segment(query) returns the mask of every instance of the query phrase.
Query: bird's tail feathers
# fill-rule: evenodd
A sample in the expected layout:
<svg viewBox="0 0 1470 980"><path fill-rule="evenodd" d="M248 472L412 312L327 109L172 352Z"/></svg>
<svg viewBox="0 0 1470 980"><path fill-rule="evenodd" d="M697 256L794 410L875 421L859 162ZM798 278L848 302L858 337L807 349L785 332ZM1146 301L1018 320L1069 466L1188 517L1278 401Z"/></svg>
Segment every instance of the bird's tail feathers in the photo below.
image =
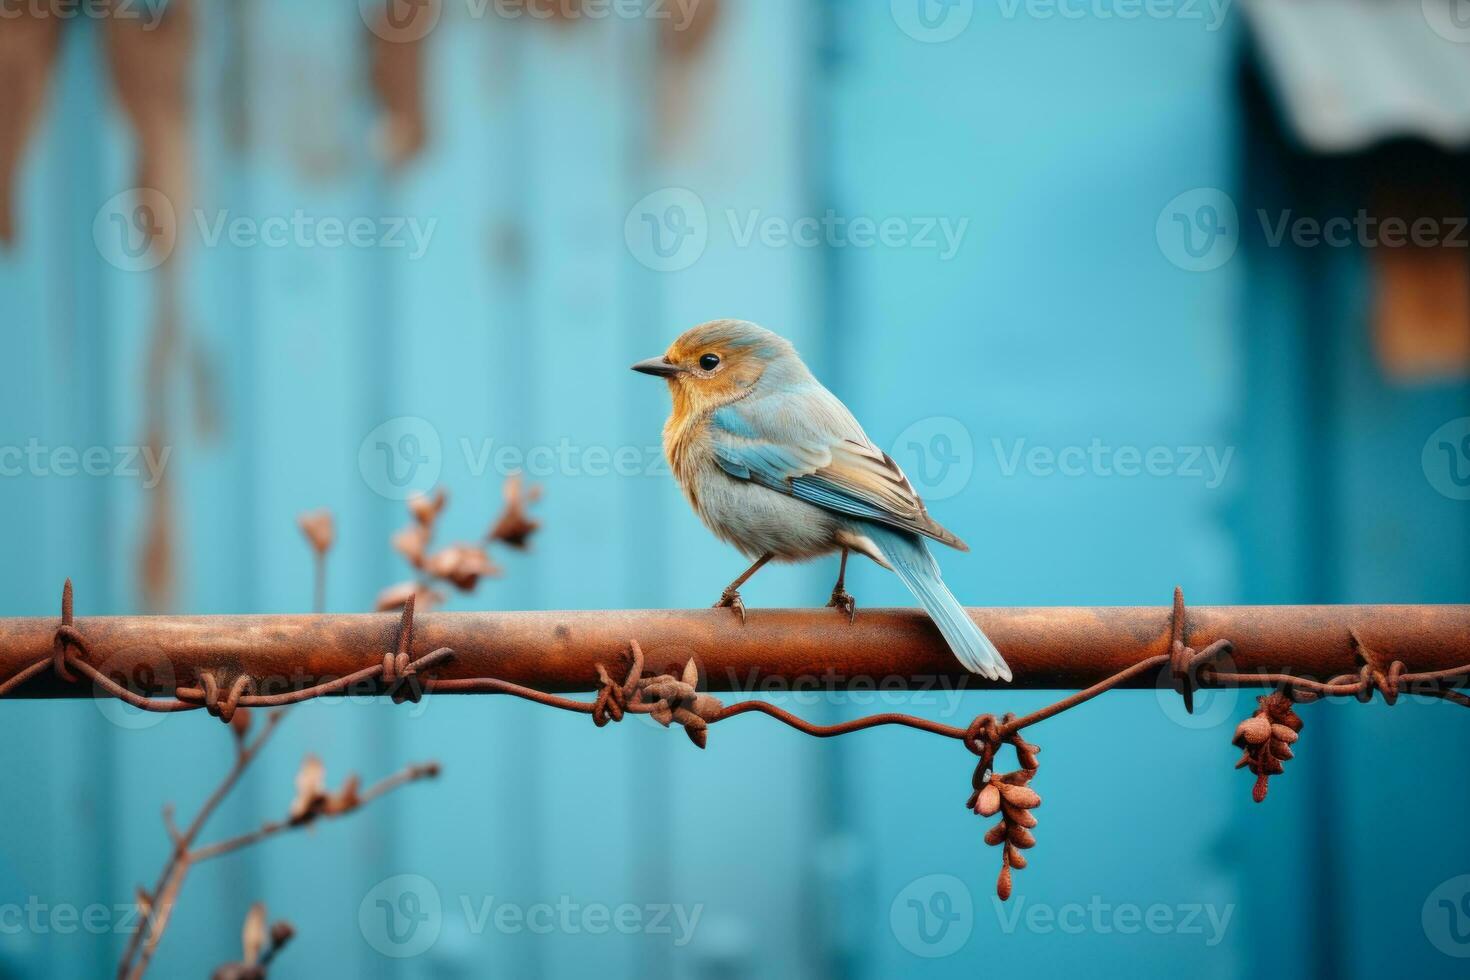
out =
<svg viewBox="0 0 1470 980"><path fill-rule="evenodd" d="M865 536L872 540L888 564L911 591L941 632L957 659L970 671L992 680L1012 681L1012 673L997 648L970 618L967 612L942 581L939 568L921 537L914 534L872 524L864 529Z"/></svg>

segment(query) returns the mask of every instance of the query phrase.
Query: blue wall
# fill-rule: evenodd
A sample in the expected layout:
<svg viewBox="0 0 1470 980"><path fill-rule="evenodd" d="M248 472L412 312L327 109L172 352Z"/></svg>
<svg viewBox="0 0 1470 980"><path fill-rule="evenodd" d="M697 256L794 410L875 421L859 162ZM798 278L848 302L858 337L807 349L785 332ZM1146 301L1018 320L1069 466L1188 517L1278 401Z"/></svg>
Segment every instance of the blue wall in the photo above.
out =
<svg viewBox="0 0 1470 980"><path fill-rule="evenodd" d="M197 206L210 215L400 216L435 225L428 251L209 246L184 222L184 323L213 368L221 431L197 434L184 381L170 391L182 610L205 613L307 609L312 571L294 516L327 505L338 518L327 607L357 612L404 572L386 539L403 514L358 467L361 443L383 421L411 415L431 428L451 505L443 540L475 537L498 506L500 475L475 463L483 447L654 447L667 405L662 388L625 370L698 320L740 315L784 332L928 494L934 514L975 548L941 557L953 589L972 604L1165 604L1177 582L1192 602L1463 601L1470 578L1468 505L1436 495L1418 460L1427 433L1470 408L1463 384L1406 394L1376 380L1354 256L1321 257L1334 306L1321 322L1304 313L1300 270L1280 254L1243 253L1208 273L1179 268L1155 231L1165 204L1184 191L1249 185L1235 77L1242 32L1192 19L1008 16L1009 4L959 4L972 17L955 38L934 44L905 5L725 0L707 47L690 63L659 65L645 20L561 24L471 16L477 6L449 2L428 47L429 146L402 175L374 161L365 27L353 5L202 2L194 100ZM413 759L439 758L446 773L355 816L197 870L158 959L162 975L197 975L235 954L243 912L257 898L300 929L277 976L968 976L1006 971L1239 976L1285 961L1365 977L1406 956L1422 975L1451 975L1459 963L1430 944L1419 911L1437 883L1468 871L1461 719L1445 706L1310 706L1300 757L1257 808L1227 742L1252 692L1206 696L1191 718L1168 692L1115 695L1042 726L1040 843L1007 908L991 900L998 861L962 804L972 761L961 747L911 732L882 730L819 744L758 720L721 726L704 754L643 720L596 733L585 719L489 698L302 705L214 826L221 836L283 811L303 752L371 779ZM143 365L159 279L109 265L91 239L97 209L133 181L130 137L109 97L96 25L75 24L19 189L21 241L0 259L8 383L0 387L0 445L133 446L143 428ZM6 768L0 903L123 903L165 858L161 803L192 812L228 762L228 734L207 717L153 718L89 704L10 702L0 712ZM543 474L545 527L528 555L497 554L508 573L450 608L706 606L743 563L701 528L665 472L597 476L561 468ZM133 612L144 493L134 480L25 475L0 479L8 548L0 569L0 615L50 614L69 574L83 614ZM664 933L514 932L477 921L485 901L529 905L676 904L700 916L687 945ZM1223 478L1066 473L1008 463L1016 451L1091 446L1197 448L1228 458ZM425 878L442 903L438 940L422 956L381 956L357 916L379 882L402 873ZM104 974L125 937L0 929L0 976ZM742 237L749 221L826 214L902 221L912 235L931 217L937 244L785 246ZM764 571L744 592L752 606L824 601L836 563ZM673 203L706 238L664 272L639 229ZM1042 704L1045 693L921 698L912 709L949 721ZM908 604L898 583L864 566L850 584L862 605ZM813 703L781 702L829 721L875 710L846 696ZM1175 925L1129 931L1127 910L1159 906ZM1412 842L1379 829L1415 800ZM1293 530L1317 506L1333 515L1316 539ZM1330 398L1293 380L1330 374ZM938 222L963 231L949 255ZM1326 957L1327 929L1347 951Z"/></svg>

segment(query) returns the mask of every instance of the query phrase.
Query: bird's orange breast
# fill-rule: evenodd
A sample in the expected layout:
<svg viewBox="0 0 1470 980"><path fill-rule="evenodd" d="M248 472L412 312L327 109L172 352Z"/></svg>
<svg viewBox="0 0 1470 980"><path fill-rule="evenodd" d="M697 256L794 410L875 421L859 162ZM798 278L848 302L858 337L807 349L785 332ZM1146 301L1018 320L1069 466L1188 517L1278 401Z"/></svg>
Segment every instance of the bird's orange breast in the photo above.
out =
<svg viewBox="0 0 1470 980"><path fill-rule="evenodd" d="M689 399L680 397L676 390L673 412L665 424L663 438L665 452L674 475L693 503L698 506L695 494L695 474L699 449L703 443L708 422L707 416L696 410Z"/></svg>

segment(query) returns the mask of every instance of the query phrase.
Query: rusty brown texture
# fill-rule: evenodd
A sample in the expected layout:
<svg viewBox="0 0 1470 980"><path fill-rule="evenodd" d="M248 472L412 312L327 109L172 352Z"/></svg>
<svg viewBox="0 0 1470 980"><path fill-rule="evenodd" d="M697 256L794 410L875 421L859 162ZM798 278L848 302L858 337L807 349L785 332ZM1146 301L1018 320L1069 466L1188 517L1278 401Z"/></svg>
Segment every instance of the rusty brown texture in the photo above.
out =
<svg viewBox="0 0 1470 980"><path fill-rule="evenodd" d="M23 3L18 0L0 0L4 29L0 31L0 90L6 94L0 101L0 245L12 245L16 234L15 185L26 148L39 120L60 46L64 20L55 9L58 3Z"/></svg>
<svg viewBox="0 0 1470 980"><path fill-rule="evenodd" d="M855 681L913 688L942 684L971 688L1076 690L1097 683L1146 659L1171 653L1174 610L1166 607L974 608L971 614L1003 652L1016 675L1012 685L993 685L960 669L930 621L916 609L862 609L852 623L832 609L751 609L744 625L728 609L427 613L414 619L415 649L451 648L455 655L434 670L439 680L493 677L550 692L590 691L597 687L596 664L613 660L636 638L653 670L677 674L690 658L698 665L702 689L715 692L777 690L796 682L841 688ZM139 694L170 694L157 678L197 685L206 671L225 677L250 676L259 690L301 689L372 667L396 646L401 617L394 614L77 617L74 629L86 638L87 660ZM1197 650L1227 639L1233 649L1219 668L1234 683L1272 685L1277 674L1325 680L1360 671L1360 646L1416 672L1452 671L1470 662L1470 605L1358 605L1340 606L1194 607L1184 611L1181 640ZM58 621L53 617L0 619L0 686L30 664L50 658ZM9 692L14 697L91 696L95 691L47 676ZM1130 678L1119 686L1145 689L1161 683L1157 670Z"/></svg>
<svg viewBox="0 0 1470 980"><path fill-rule="evenodd" d="M1199 686L1263 686L1275 689L1235 734L1242 761L1258 778L1253 797L1262 803L1269 777L1282 774L1302 725L1292 706L1326 697L1382 698L1391 706L1407 691L1470 708L1470 635L1470 606L1208 607L1190 612L1178 588L1169 608L975 610L973 614L1009 657L1019 686L1081 688L1025 716L981 714L964 728L895 711L825 725L810 722L761 699L726 705L700 687L751 692L873 684L894 687L981 686L951 666L949 652L928 619L904 611L775 611L734 617L728 610L552 613L443 614L415 618L415 596L406 596L400 616L119 617L77 620L69 580L63 590L60 620L0 620L0 698L21 691L40 696L86 690L154 712L205 710L238 730L250 707L277 707L322 696L377 693L416 702L426 693L501 694L591 716L598 728L640 712L669 727L677 723L701 750L711 725L748 713L763 714L810 736L828 738L886 725L903 726L960 741L977 758L966 808L982 816L1001 816L985 841L1004 845L997 894L1008 900L1014 871L1026 867L1041 797L1031 786L1040 749L1018 733L1118 688L1156 684L1173 688L1190 712ZM995 754L1009 744L1021 768L996 774ZM554 692L591 688L597 696L584 702ZM316 793L309 802L330 805L329 797ZM651 645L646 656L635 633Z"/></svg>

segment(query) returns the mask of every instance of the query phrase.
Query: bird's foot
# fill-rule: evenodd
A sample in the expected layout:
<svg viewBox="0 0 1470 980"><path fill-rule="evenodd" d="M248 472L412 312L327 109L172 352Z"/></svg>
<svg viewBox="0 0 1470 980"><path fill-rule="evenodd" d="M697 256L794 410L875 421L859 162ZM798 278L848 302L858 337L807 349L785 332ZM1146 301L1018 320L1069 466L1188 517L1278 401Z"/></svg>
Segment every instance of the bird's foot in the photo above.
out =
<svg viewBox="0 0 1470 980"><path fill-rule="evenodd" d="M855 621L856 609L856 599L844 589L839 587L833 590L827 606L843 610L847 613L850 622Z"/></svg>
<svg viewBox="0 0 1470 980"><path fill-rule="evenodd" d="M746 618L745 606L739 592L734 589L726 589L722 594L719 600L714 604L713 608L732 608L739 616L743 625Z"/></svg>

